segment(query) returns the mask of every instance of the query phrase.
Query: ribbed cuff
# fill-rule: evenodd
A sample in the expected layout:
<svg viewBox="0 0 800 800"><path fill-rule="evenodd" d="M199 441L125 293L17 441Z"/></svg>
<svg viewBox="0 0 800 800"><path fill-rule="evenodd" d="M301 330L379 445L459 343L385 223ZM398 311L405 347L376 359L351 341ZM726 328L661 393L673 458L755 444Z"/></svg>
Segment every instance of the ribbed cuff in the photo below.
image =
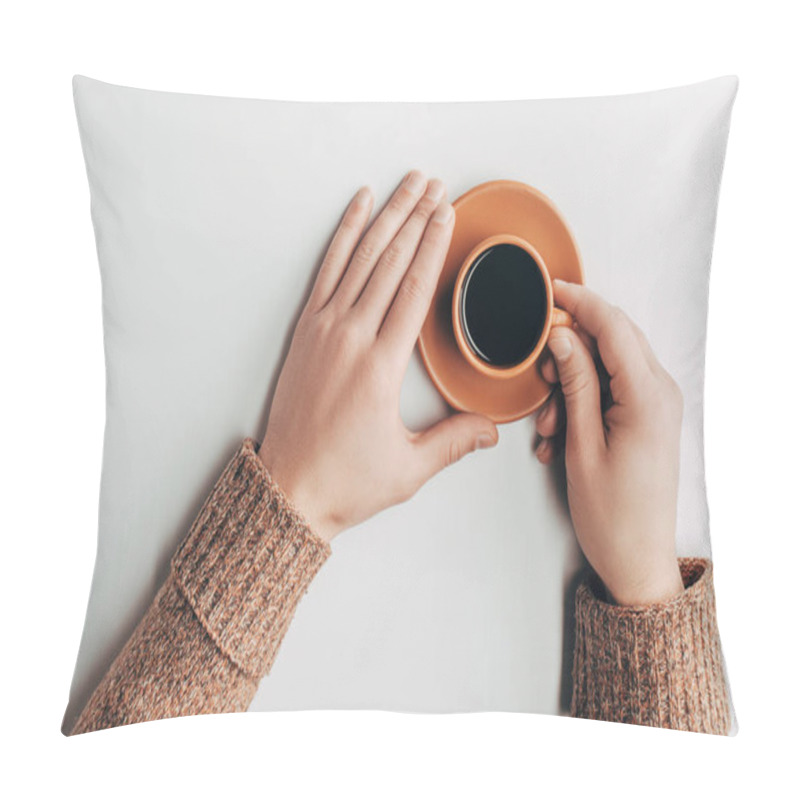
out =
<svg viewBox="0 0 800 800"><path fill-rule="evenodd" d="M179 587L204 627L218 647L247 675L260 679L268 672L298 604L313 578L330 554L330 546L312 532L307 523L274 482L257 454L258 444L247 438L221 475L186 537L172 560L172 570Z"/></svg>
<svg viewBox="0 0 800 800"><path fill-rule="evenodd" d="M711 562L705 559L679 559L685 588L682 594L666 602L643 607L621 607L604 602L588 580L581 584L576 595L576 639L573 669L572 716L727 735L731 724L716 615Z"/></svg>

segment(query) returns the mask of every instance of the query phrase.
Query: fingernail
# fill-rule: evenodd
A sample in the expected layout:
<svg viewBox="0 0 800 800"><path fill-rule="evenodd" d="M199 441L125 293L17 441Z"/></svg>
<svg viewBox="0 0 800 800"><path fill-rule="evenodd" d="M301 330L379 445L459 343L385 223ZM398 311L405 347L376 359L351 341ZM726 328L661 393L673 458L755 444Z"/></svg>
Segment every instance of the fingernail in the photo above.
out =
<svg viewBox="0 0 800 800"><path fill-rule="evenodd" d="M570 356L573 348L571 340L567 335L561 334L556 334L551 336L548 342L548 346L556 361L563 362Z"/></svg>
<svg viewBox="0 0 800 800"><path fill-rule="evenodd" d="M445 187L442 181L434 179L428 183L427 194L432 200L438 203L445 195Z"/></svg>
<svg viewBox="0 0 800 800"><path fill-rule="evenodd" d="M449 223L453 216L453 208L451 204L447 203L440 203L433 216L433 221L442 224Z"/></svg>
<svg viewBox="0 0 800 800"><path fill-rule="evenodd" d="M354 206L361 207L365 207L368 203L371 195L371 191L368 186L364 186L359 189L354 198L353 201Z"/></svg>
<svg viewBox="0 0 800 800"><path fill-rule="evenodd" d="M486 433L481 433L478 437L476 441L476 449L486 449L495 446L497 442L491 435Z"/></svg>
<svg viewBox="0 0 800 800"><path fill-rule="evenodd" d="M425 179L421 172L413 170L405 177L405 184L408 189L414 193L421 192L426 184Z"/></svg>

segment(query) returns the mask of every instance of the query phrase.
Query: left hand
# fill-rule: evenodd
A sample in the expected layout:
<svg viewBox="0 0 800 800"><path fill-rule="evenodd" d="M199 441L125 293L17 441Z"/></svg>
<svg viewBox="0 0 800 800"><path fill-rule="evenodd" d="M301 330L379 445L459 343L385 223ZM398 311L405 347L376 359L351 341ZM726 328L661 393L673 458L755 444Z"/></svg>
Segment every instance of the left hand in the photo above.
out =
<svg viewBox="0 0 800 800"><path fill-rule="evenodd" d="M342 530L364 520L387 507L410 498L430 477L475 449L497 444L497 427L486 417L467 413L455 414L422 432L409 431L400 418L399 405L401 383L429 307L452 236L455 211L445 199L444 185L438 180L427 181L418 171L408 175L362 238L372 207L372 194L366 187L359 191L348 208L326 254L309 299L297 325L277 386L259 456L277 483L308 521L316 534L329 541Z"/></svg>

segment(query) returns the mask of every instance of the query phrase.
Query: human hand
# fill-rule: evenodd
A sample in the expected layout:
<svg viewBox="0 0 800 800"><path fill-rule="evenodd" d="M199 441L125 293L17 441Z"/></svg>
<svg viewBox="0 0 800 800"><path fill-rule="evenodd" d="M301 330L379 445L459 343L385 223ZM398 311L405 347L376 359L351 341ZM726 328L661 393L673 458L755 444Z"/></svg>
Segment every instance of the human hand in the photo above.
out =
<svg viewBox="0 0 800 800"><path fill-rule="evenodd" d="M432 475L479 447L496 445L498 432L492 421L478 414L458 413L421 432L409 432L398 413L401 383L433 295L453 232L454 212L440 180L427 181L420 172L411 171L361 239L374 202L370 190L364 186L352 200L326 254L310 296L295 329L287 359L280 374L259 455L271 475L319 536L330 541L338 532L412 496Z"/></svg>
<svg viewBox="0 0 800 800"><path fill-rule="evenodd" d="M583 286L554 280L554 302L574 315L578 328L553 327L547 343L552 357L544 361L541 372L545 380L560 387L538 414L537 431L543 438L535 453L542 463L549 463L564 441L569 505L576 536L585 555L615 602L622 605L645 605L668 599L684 591L675 546L682 398L678 385L658 362L641 330L623 313Z"/></svg>

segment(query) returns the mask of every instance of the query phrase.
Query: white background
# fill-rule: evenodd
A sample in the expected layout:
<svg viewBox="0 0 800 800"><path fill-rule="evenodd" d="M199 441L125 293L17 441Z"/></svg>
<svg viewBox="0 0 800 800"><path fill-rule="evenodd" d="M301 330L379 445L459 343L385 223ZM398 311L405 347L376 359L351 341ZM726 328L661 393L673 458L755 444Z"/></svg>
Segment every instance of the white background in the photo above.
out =
<svg viewBox="0 0 800 800"><path fill-rule="evenodd" d="M782 797L796 790L797 649L794 580L797 573L798 386L797 101L798 58L792 2L546 3L378 3L95 2L5 4L0 12L1 108L0 187L2 504L3 704L5 733L3 784L18 783L9 796L55 796L73 791L85 797L235 794L244 791L276 796L528 796L535 794L656 797L730 789ZM741 77L723 181L712 274L706 412L708 481L719 620L740 730L733 739L530 715L421 716L363 712L256 714L174 720L65 739L60 730L94 562L104 402L100 285L88 208L88 192L73 112L70 79L77 72L115 83L176 91L285 99L411 100L500 99L620 93L673 86L733 72Z"/></svg>

